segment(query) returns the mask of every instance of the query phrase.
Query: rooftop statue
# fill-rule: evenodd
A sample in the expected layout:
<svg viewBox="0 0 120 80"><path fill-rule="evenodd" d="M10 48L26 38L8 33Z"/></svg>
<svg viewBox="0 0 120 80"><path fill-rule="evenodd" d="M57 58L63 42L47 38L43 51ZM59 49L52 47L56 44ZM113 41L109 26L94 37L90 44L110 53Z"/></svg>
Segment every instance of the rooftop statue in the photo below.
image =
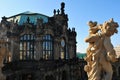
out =
<svg viewBox="0 0 120 80"><path fill-rule="evenodd" d="M85 59L87 63L84 68L87 73L88 77L88 80L112 80L112 76L113 72L111 62L115 62L117 61L117 57L110 38L111 36L118 32L117 28L119 27L118 23L113 21L113 19L109 19L111 20L105 22L102 24L97 24L97 22L88 21L90 22L88 24L90 28L89 31L89 35L85 40L85 42L89 43L89 45L87 49L87 55Z"/></svg>

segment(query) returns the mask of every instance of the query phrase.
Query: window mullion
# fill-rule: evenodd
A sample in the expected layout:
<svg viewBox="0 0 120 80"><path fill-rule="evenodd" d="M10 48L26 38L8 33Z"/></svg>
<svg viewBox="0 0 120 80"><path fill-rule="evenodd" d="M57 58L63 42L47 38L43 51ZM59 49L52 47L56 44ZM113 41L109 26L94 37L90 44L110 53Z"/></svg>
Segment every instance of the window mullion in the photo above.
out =
<svg viewBox="0 0 120 80"><path fill-rule="evenodd" d="M29 34L26 34L20 37L20 53L23 60L30 59L34 59L34 43L35 37L34 36ZM21 53L22 53L22 54L21 55Z"/></svg>

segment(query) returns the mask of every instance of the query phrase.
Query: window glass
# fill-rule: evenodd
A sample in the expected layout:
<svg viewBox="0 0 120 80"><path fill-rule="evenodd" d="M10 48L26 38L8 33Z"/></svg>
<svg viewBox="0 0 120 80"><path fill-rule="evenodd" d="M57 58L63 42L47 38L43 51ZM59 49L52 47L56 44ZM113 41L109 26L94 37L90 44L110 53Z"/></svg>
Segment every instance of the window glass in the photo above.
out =
<svg viewBox="0 0 120 80"><path fill-rule="evenodd" d="M25 60L34 59L35 58L34 55L35 50L34 52L34 46L35 36L30 34L26 34L20 37L20 60Z"/></svg>
<svg viewBox="0 0 120 80"><path fill-rule="evenodd" d="M60 57L62 59L66 58L65 57L64 49L61 48L61 52Z"/></svg>
<svg viewBox="0 0 120 80"><path fill-rule="evenodd" d="M66 47L65 40L63 39L61 39L61 49L60 58L62 59L66 59L67 58L66 55L67 57L66 52Z"/></svg>
<svg viewBox="0 0 120 80"><path fill-rule="evenodd" d="M43 37L43 59L52 59L53 57L53 40L51 35L46 35L44 36Z"/></svg>

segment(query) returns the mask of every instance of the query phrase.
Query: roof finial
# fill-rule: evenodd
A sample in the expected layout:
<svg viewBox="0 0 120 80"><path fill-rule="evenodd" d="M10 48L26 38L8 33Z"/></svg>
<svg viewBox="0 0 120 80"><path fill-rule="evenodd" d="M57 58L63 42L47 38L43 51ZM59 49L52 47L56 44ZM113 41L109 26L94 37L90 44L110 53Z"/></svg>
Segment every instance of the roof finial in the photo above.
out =
<svg viewBox="0 0 120 80"><path fill-rule="evenodd" d="M3 16L2 19L2 20L6 21L7 17Z"/></svg>
<svg viewBox="0 0 120 80"><path fill-rule="evenodd" d="M61 4L61 14L66 14L64 12L65 4L63 1Z"/></svg>

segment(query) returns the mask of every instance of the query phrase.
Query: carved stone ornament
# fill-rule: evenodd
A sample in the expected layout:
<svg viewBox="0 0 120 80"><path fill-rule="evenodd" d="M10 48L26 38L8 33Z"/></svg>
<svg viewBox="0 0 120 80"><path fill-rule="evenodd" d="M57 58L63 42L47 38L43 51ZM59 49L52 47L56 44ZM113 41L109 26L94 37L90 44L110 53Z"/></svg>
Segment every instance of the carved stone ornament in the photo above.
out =
<svg viewBox="0 0 120 80"><path fill-rule="evenodd" d="M90 26L89 32L89 36L85 39L85 42L89 43L89 47L87 49L87 55L85 59L87 63L87 65L85 65L84 69L87 73L88 77L88 80L112 80L113 71L112 68L111 62L115 62L117 61L117 57L113 46L110 39L111 36L118 32L117 28L119 27L118 23L114 22L113 19L110 19L110 20L98 25L97 22L95 22L89 21L88 25Z"/></svg>
<svg viewBox="0 0 120 80"><path fill-rule="evenodd" d="M6 47L1 47L0 46L0 80L6 80L5 74L4 76L2 73L2 67L4 66L3 61L5 56L7 56L7 54L5 54L7 51ZM3 44L5 42L0 40L0 45L1 46L1 44Z"/></svg>

